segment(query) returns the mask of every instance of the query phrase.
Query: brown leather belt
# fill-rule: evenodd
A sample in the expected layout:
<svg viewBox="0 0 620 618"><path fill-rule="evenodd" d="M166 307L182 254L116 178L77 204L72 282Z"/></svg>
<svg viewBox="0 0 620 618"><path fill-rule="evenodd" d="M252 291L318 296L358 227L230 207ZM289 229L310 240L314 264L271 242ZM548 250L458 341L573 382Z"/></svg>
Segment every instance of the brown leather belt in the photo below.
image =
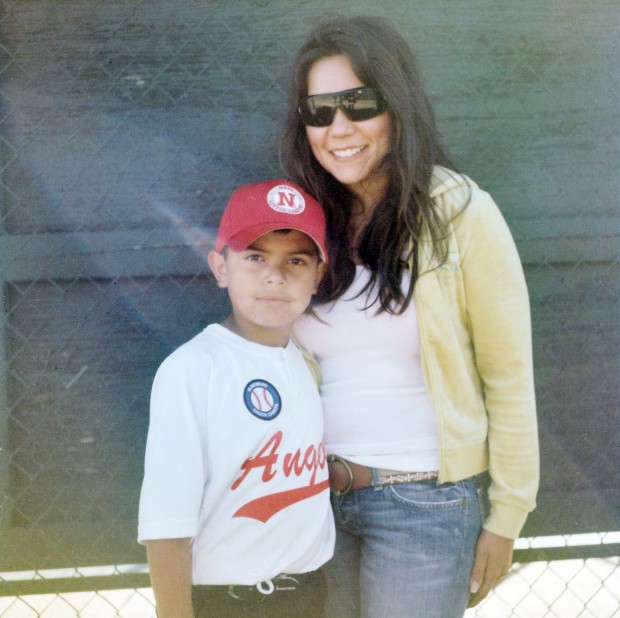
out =
<svg viewBox="0 0 620 618"><path fill-rule="evenodd" d="M329 455L327 458L331 492L338 496L345 495L350 491L372 486L373 482L371 468L348 461L337 455ZM429 480L436 480L439 472L410 472L381 474L381 470L378 479L380 485L388 485Z"/></svg>

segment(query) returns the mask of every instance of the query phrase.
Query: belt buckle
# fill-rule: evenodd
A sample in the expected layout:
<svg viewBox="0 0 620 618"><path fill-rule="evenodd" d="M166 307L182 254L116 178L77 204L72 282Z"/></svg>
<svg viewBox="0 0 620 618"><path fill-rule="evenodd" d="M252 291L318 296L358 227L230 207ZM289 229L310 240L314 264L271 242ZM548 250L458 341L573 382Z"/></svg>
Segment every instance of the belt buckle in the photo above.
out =
<svg viewBox="0 0 620 618"><path fill-rule="evenodd" d="M272 594L276 589L275 585L271 579L257 583L255 587L260 593L266 596Z"/></svg>
<svg viewBox="0 0 620 618"><path fill-rule="evenodd" d="M239 601L250 601L252 594L252 589L254 589L263 596L258 598L256 602L260 602L275 592L282 592L293 591L297 589L300 583L295 577L287 574L281 574L271 579L260 582L254 586L242 586L232 584L228 586L228 595L233 598ZM242 591L248 592L250 596L244 595ZM282 583L285 585L278 585Z"/></svg>
<svg viewBox="0 0 620 618"><path fill-rule="evenodd" d="M228 586L228 595L238 601L244 602L257 601L259 602L277 590L272 580L268 580L262 581L253 586L249 585L240 585L232 584ZM262 597L257 598L253 598L257 591Z"/></svg>
<svg viewBox="0 0 620 618"><path fill-rule="evenodd" d="M337 455L327 455L327 463L339 463L343 465L347 472L349 476L348 484L342 491L329 489L336 496L342 496L348 494L352 488L354 480L353 472L348 462L343 458Z"/></svg>

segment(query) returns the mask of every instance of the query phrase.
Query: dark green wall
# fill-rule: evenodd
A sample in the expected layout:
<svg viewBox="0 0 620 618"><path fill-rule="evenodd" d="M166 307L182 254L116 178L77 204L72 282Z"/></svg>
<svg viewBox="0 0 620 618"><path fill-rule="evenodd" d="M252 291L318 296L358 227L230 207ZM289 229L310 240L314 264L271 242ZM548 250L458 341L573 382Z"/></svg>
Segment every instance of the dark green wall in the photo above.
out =
<svg viewBox="0 0 620 618"><path fill-rule="evenodd" d="M0 281L3 285L4 325L0 339L0 448L0 487L3 497L1 569L142 561L142 550L135 545L135 521L148 409L148 392L155 367L171 349L226 311L225 302L207 273L204 261L220 212L231 190L240 183L279 174L276 147L291 57L315 19L333 8L333 1L127 2L14 1L2 2L0 18ZM342 14L372 13L391 17L416 51L447 142L459 166L495 197L517 239L531 293L543 468L539 507L528 523L525 534L550 534L618 529L618 327L619 49L617 2L567 0L416 2L341 2Z"/></svg>

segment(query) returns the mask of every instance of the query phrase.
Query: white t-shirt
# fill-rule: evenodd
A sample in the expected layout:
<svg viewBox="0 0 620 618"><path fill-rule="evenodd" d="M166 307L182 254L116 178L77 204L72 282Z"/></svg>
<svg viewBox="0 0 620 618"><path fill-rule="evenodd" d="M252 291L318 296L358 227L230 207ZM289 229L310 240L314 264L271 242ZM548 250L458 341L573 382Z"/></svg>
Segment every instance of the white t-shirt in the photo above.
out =
<svg viewBox="0 0 620 618"><path fill-rule="evenodd" d="M145 460L145 473L140 500L138 540L192 537L193 584L255 584L283 573L300 573L315 570L332 556L335 534L329 499L328 475L322 438L323 426L319 394L302 355L291 341L286 348L268 347L245 340L219 325L211 325L168 357L160 367L154 381L151 398L151 414Z"/></svg>
<svg viewBox="0 0 620 618"><path fill-rule="evenodd" d="M328 454L337 454L354 462L379 468L407 471L433 471L438 469L438 434L436 414L424 382L420 357L420 340L414 302L410 303L403 315L376 314L377 305L363 310L368 301L367 293L357 296L369 280L370 272L358 265L355 280L345 294L335 302L315 307L315 312L321 321L306 315L297 320L294 330L295 337L319 362L322 377L321 396L323 404L325 428L324 441ZM409 271L403 277L403 289L409 286Z"/></svg>

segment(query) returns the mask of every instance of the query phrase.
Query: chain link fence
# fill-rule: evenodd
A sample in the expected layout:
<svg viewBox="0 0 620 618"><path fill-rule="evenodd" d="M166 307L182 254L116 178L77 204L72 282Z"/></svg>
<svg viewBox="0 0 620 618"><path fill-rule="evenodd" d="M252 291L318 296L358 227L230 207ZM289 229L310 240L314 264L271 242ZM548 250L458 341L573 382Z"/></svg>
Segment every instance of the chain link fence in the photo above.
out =
<svg viewBox="0 0 620 618"><path fill-rule="evenodd" d="M156 366L178 345L227 312L227 301L210 276L205 261L222 207L238 184L278 176L277 143L291 58L308 29L332 3L296 0L141 2L0 0L0 283L2 294L0 349L0 616L155 616L143 549L135 542L137 506L148 417L148 394ZM619 189L618 5L612 1L537 0L526 5L478 0L455 3L359 1L338 5L342 14L369 13L391 17L418 53L446 140L461 168L495 196L515 236L524 264L531 294L543 469L538 508L528 520L511 575L472 616L620 617L618 482Z"/></svg>

